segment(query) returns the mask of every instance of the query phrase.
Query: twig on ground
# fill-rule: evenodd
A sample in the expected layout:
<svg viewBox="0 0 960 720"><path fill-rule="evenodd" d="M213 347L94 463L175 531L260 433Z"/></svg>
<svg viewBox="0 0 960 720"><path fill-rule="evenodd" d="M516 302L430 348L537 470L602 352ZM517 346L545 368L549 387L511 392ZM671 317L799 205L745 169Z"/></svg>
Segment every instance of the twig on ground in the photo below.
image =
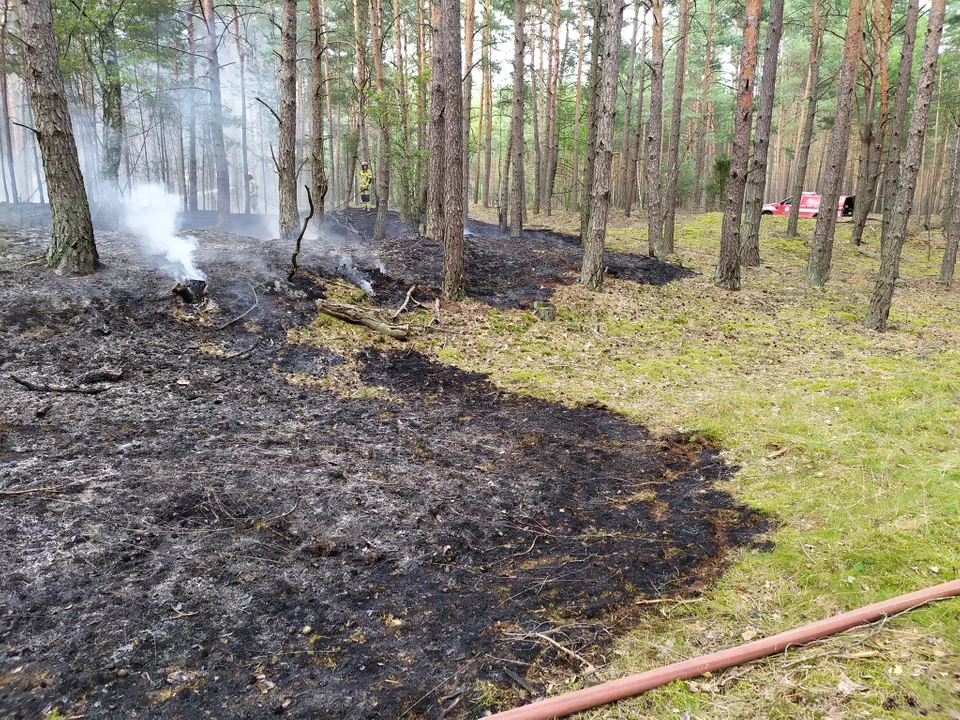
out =
<svg viewBox="0 0 960 720"><path fill-rule="evenodd" d="M544 633L538 632L533 635L542 640L555 647L556 649L581 663L584 667L584 675L589 675L596 672L596 667L580 655L554 640Z"/></svg>
<svg viewBox="0 0 960 720"><path fill-rule="evenodd" d="M190 612L183 612L179 611L176 607L171 606L171 608L176 614L166 619L175 620L188 617L192 617L198 615L199 613L198 611Z"/></svg>
<svg viewBox="0 0 960 720"><path fill-rule="evenodd" d="M504 666L501 669L504 673L532 696L538 695L534 688L521 677Z"/></svg>
<svg viewBox="0 0 960 720"><path fill-rule="evenodd" d="M224 359L233 359L245 356L258 346L261 340L259 335L256 339L251 346L244 350L224 355Z"/></svg>
<svg viewBox="0 0 960 720"><path fill-rule="evenodd" d="M45 383L34 383L10 374L9 378L16 383L30 390L38 392L72 393L83 394L97 394L105 392L108 388L104 387L92 387L92 388L72 386L62 386L52 385Z"/></svg>
<svg viewBox="0 0 960 720"><path fill-rule="evenodd" d="M217 329L222 330L232 325L242 319L259 306L259 297L252 284L248 283L248 285L253 293L256 302L249 309L239 316L219 326Z"/></svg>
<svg viewBox="0 0 960 720"><path fill-rule="evenodd" d="M671 603L679 605L689 604L701 602L702 598L683 599L677 598L659 598L655 599L644 599L635 601L635 605L649 605Z"/></svg>
<svg viewBox="0 0 960 720"><path fill-rule="evenodd" d="M460 703L463 697L463 692L462 690L457 693L455 698L451 704L438 715L438 720L442 720L450 714Z"/></svg>
<svg viewBox="0 0 960 720"><path fill-rule="evenodd" d="M33 493L58 493L73 483L69 483L64 485L39 487L16 490L8 490L0 491L0 497L9 497L23 495Z"/></svg>
<svg viewBox="0 0 960 720"><path fill-rule="evenodd" d="M405 300L401 306L391 315L391 319L396 319L407 307L411 299L412 294L418 285L414 284L409 289L406 294Z"/></svg>

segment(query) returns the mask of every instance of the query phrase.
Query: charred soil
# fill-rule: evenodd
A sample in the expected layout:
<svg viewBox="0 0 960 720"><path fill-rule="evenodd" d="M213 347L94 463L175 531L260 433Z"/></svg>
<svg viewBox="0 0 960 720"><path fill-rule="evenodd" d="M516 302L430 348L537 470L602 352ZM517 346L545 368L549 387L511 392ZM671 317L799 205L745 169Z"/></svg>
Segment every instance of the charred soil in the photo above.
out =
<svg viewBox="0 0 960 720"><path fill-rule="evenodd" d="M729 547L755 544L770 522L722 488L734 469L698 436L659 437L601 407L573 408L500 390L485 377L438 363L415 350L362 352L359 374L384 397L350 399L289 380L323 375L345 359L322 348L287 344L286 332L311 322L324 285L301 275L287 283L288 247L234 235L199 231L198 263L209 275L207 308L184 305L128 233L99 233L103 271L85 280L58 277L36 260L48 241L47 229L5 229L0 244L0 717L35 718L52 709L89 718L156 717L437 717L456 702L452 717L482 714L484 698L473 689L481 678L517 692L523 683L537 693L553 667L579 673L582 664L542 638L547 637L596 663L609 637L636 620L636 598L695 592L719 572ZM503 307L538 297L563 276L580 251L571 240L554 235L508 244L494 237L473 237L468 266L478 298ZM436 287L440 253L428 242L402 231L377 248L363 238L365 217L342 215L336 249L306 249L299 262L317 277L364 271L378 288ZM684 271L643 258L611 259L649 283L677 279Z"/></svg>

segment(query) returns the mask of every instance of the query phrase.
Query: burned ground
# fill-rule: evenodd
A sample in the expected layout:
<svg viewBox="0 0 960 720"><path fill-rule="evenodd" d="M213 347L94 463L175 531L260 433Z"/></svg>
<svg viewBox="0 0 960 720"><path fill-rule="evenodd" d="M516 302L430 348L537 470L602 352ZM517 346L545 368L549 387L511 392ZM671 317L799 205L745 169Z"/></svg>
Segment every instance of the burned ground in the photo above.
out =
<svg viewBox="0 0 960 720"><path fill-rule="evenodd" d="M347 359L318 347L288 345L285 330L311 322L324 287L302 277L285 281L289 250L267 241L201 231L198 261L209 274L212 310L199 313L170 296L171 281L151 269L126 233L99 234L104 271L87 280L57 277L31 259L43 252L47 230L5 230L0 245L0 703L3 717L36 717L51 707L88 717L259 717L275 711L294 717L436 717L454 701L463 716L483 710L473 689L480 678L509 688L531 668L572 663L535 633L559 640L586 658L597 659L610 632L630 626L635 598L694 591L718 572L729 547L753 543L769 521L736 501L722 486L733 470L708 443L695 437L660 438L600 407L572 408L503 391L481 376L437 363L415 351L366 350L359 358L361 377L382 396L354 400L289 382L290 377L318 376ZM431 282L429 246L404 235L386 240L380 283ZM306 250L300 262L320 274L378 265L362 242L330 251ZM521 269L531 262L523 245L500 246L488 244ZM491 303L512 303L528 290L491 288ZM122 369L123 379L91 383L87 371ZM534 256L536 277L551 277L555 267ZM61 392L40 392L17 384L12 377ZM538 688L539 669L525 680Z"/></svg>

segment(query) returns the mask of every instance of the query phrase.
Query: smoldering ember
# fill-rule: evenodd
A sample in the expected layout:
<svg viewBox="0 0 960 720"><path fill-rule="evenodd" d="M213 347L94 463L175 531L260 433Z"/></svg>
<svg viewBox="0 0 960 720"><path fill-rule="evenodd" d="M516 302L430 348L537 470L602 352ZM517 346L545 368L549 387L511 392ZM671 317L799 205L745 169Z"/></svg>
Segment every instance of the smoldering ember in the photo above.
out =
<svg viewBox="0 0 960 720"><path fill-rule="evenodd" d="M418 1L13 0L0 11L0 675L0 719L299 718L426 720L585 718L955 718L960 707L960 301L954 277L960 234L960 16L942 0L748 0L734 8L716 3Z"/></svg>

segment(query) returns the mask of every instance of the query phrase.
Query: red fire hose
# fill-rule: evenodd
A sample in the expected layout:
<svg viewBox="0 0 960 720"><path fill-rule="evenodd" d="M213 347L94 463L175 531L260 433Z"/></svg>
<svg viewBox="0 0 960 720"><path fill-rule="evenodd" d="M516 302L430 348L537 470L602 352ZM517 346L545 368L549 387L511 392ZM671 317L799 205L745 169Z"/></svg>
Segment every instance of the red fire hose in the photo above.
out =
<svg viewBox="0 0 960 720"><path fill-rule="evenodd" d="M790 646L803 644L934 601L960 595L960 579L949 582L877 603L743 645L554 697L490 716L502 720L545 720L557 718L636 695L677 680L694 678L705 673L741 664L776 653Z"/></svg>

